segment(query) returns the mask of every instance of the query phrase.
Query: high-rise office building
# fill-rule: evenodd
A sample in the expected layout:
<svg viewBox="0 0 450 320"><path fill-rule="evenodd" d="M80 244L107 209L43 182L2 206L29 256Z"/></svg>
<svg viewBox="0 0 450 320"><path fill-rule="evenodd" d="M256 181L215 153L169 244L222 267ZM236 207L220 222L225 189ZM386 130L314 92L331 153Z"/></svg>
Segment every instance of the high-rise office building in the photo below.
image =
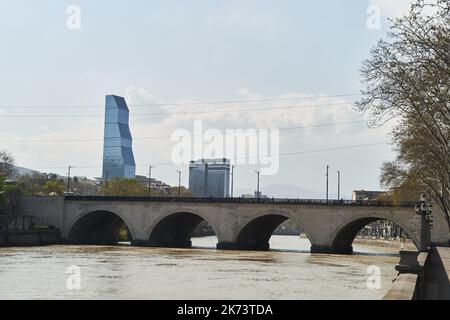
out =
<svg viewBox="0 0 450 320"><path fill-rule="evenodd" d="M229 197L230 173L230 160L226 159L201 159L203 160L191 161L189 169L189 190L195 195L201 197L211 197L220 198Z"/></svg>
<svg viewBox="0 0 450 320"><path fill-rule="evenodd" d="M189 167L189 191L196 196L206 196L207 192L207 165L204 160L199 160L197 161L191 161Z"/></svg>
<svg viewBox="0 0 450 320"><path fill-rule="evenodd" d="M135 178L136 167L132 149L132 138L129 127L129 110L124 98L113 95L106 96L105 112L104 135L103 169L102 178L104 180L116 178Z"/></svg>

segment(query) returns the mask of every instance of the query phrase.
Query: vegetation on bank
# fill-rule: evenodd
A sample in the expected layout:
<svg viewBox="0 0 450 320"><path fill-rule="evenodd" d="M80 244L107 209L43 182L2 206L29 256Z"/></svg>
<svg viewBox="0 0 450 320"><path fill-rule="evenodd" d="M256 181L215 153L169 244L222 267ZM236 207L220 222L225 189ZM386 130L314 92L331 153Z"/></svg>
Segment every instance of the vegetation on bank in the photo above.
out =
<svg viewBox="0 0 450 320"><path fill-rule="evenodd" d="M102 184L99 190L99 195L114 196L162 196L160 197L168 196L178 196L178 187L173 187L166 191L149 190L148 186L140 182L135 179L113 179ZM180 192L180 196L185 197L193 195L185 187L181 187Z"/></svg>
<svg viewBox="0 0 450 320"><path fill-rule="evenodd" d="M9 184L7 179L13 174L14 157L5 151L0 151L0 214L10 213L14 213L15 203L17 202L20 195L20 191L18 187L14 185Z"/></svg>

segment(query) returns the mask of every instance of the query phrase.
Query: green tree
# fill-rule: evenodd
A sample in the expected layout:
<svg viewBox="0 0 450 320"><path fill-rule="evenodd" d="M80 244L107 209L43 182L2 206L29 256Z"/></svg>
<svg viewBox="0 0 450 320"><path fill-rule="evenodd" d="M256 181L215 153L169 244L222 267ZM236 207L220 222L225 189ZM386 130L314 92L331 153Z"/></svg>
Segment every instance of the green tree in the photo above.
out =
<svg viewBox="0 0 450 320"><path fill-rule="evenodd" d="M180 192L180 196L183 197L190 197L194 195L186 188L187 187L182 186L181 187ZM179 193L178 192L179 187L172 187L166 195L172 197L177 197Z"/></svg>
<svg viewBox="0 0 450 320"><path fill-rule="evenodd" d="M57 195L62 196L64 193L64 189L63 182L60 180L56 179L53 179L46 181L43 187L44 190L47 195Z"/></svg>
<svg viewBox="0 0 450 320"><path fill-rule="evenodd" d="M5 177L0 175L0 214L4 214L6 209L6 190Z"/></svg>
<svg viewBox="0 0 450 320"><path fill-rule="evenodd" d="M7 178L13 174L14 170L14 158L8 152L4 151L0 151L0 213L8 213L9 209L9 198L11 195L11 187L7 183Z"/></svg>
<svg viewBox="0 0 450 320"><path fill-rule="evenodd" d="M0 176L2 176L6 178L13 174L14 170L14 161L15 163L13 156L6 151L4 150L0 150Z"/></svg>
<svg viewBox="0 0 450 320"><path fill-rule="evenodd" d="M4 188L4 196L2 205L5 212L5 213L10 214L15 214L17 208L20 200L20 197L24 195L23 191L20 187L15 184L7 184Z"/></svg>
<svg viewBox="0 0 450 320"><path fill-rule="evenodd" d="M371 52L371 57L363 63L362 76L366 88L361 99L356 105L361 112L371 112L373 126L380 125L395 118L396 124L391 134L393 144L397 153L396 159L383 165L381 179L382 184L392 189L399 195L407 195L407 190L415 192L428 192L444 213L450 230L450 204L449 200L450 186L450 24L450 0L439 0L434 4L427 4L422 0L415 0L409 13L403 17L391 20L391 27L386 40L380 40Z"/></svg>
<svg viewBox="0 0 450 320"><path fill-rule="evenodd" d="M104 183L101 188L101 194L108 196L143 196L147 195L148 191L145 186L134 179L114 179Z"/></svg>
<svg viewBox="0 0 450 320"><path fill-rule="evenodd" d="M423 193L427 190L426 186L422 184L420 180L417 179L411 175L405 177L399 176L397 171L394 167L392 172L390 169L391 163L384 163L381 179L382 184L390 188L390 190L384 194L379 197L379 200L384 201L389 201L394 203L394 205L399 205L403 202L417 202L421 195Z"/></svg>
<svg viewBox="0 0 450 320"><path fill-rule="evenodd" d="M44 188L47 181L58 180L62 181L60 177L54 174L49 174L36 172L32 172L34 173L23 175L18 177L15 183L18 186L23 190L24 194L29 196L38 195L48 195L48 191Z"/></svg>
<svg viewBox="0 0 450 320"><path fill-rule="evenodd" d="M77 177L75 176L71 181L71 192L76 195L98 195L98 187L94 182L90 180L85 177ZM66 186L67 179L63 179L65 180L65 184Z"/></svg>

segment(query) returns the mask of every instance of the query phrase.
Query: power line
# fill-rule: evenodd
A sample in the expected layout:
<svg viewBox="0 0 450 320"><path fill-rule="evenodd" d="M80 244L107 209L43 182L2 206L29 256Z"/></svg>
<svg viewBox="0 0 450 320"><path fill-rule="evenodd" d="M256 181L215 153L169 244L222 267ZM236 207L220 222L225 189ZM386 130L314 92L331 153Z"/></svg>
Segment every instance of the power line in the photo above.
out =
<svg viewBox="0 0 450 320"><path fill-rule="evenodd" d="M388 145L390 142L379 142L377 143L363 144L338 147L327 148L304 151L291 152L275 154L264 156L264 158L270 158L280 156L288 156L297 155L318 153L322 152L337 151L361 148L374 146L381 145ZM55 167L35 167L35 170L45 170L62 169L67 168L63 166L59 167L53 166ZM103 167L101 166L76 166L76 168L81 169L95 169ZM168 162L164 163L152 163L152 165L161 166L177 165L172 162ZM261 155L256 157L246 157L236 158L236 160L246 160L258 158L261 158ZM148 167L150 164L139 164L135 167Z"/></svg>
<svg viewBox="0 0 450 320"><path fill-rule="evenodd" d="M50 143L59 142L63 143L100 142L105 140L104 139L98 138L87 139L15 139L17 140L0 139L0 142L13 143L22 143L26 142L39 143ZM281 131L293 130L297 130L311 128L317 128L334 126L341 125L352 124L367 123L367 120L358 120L357 121L337 122L331 123L327 123L312 125L291 127L271 128L273 129L277 129ZM151 136L147 137L137 137L133 138L133 141L138 140L154 140L171 139L173 136ZM190 137L205 136L203 137L212 136L218 136L215 134L191 134L193 135L177 136L178 137ZM233 132L233 133L226 132L221 135L235 135L240 133ZM115 139L119 139L122 137L112 137L107 140ZM235 128L234 130L242 129L243 130L248 130L250 129ZM268 129L266 128L261 128L259 129L253 129L255 130Z"/></svg>
<svg viewBox="0 0 450 320"><path fill-rule="evenodd" d="M309 99L334 98L345 97L350 97L359 96L362 94L358 93L359 94L353 93L355 94L345 94L310 96L295 97L281 98L265 98L257 99L235 100L228 100L193 102L162 103L146 104L128 104L128 106L133 107L151 107L174 106L199 105L229 104L240 103L265 102L290 101ZM43 105L29 106L31 105L23 106L15 106L5 105L0 107L0 109L70 109L74 108L79 109L88 109L105 108L105 105L76 105L56 106L58 105L50 106Z"/></svg>
<svg viewBox="0 0 450 320"><path fill-rule="evenodd" d="M152 113L130 114L131 117L145 116L172 115L200 114L220 113L237 112L269 111L272 110L286 110L290 109L313 108L319 107L338 106L347 106L352 104L346 102L344 103L339 103L327 104L302 106L280 107L263 108L241 109L219 110L196 111L176 112L166 112ZM104 117L104 114L97 114L75 115L57 115L53 114L45 115L11 115L1 115L0 119L5 118L75 118L98 117Z"/></svg>

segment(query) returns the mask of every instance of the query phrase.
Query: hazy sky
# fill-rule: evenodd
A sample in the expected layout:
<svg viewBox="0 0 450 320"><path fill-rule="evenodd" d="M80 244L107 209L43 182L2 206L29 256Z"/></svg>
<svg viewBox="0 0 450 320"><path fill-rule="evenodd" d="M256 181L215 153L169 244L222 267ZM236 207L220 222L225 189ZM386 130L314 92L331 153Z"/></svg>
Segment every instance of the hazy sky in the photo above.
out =
<svg viewBox="0 0 450 320"><path fill-rule="evenodd" d="M101 176L104 96L109 93L125 96L130 106L130 122L138 174L146 174L148 163L169 163L174 143L165 138L145 139L141 138L170 136L174 130L182 128L192 130L195 120L202 120L205 129L250 128L267 128L294 127L361 120L361 116L349 106L332 104L353 101L356 97L341 97L229 104L194 104L198 102L351 94L359 93L361 88L359 71L362 61L369 56L369 50L386 32L386 17L399 15L407 10L409 1L372 0L266 1L225 0L159 1L137 0L56 1L44 0L0 0L0 108L0 121L0 148L11 152L20 166L66 174L66 165L74 165L73 174L91 177ZM330 177L331 191L335 192L336 170L342 171L342 190L347 196L355 189L378 189L381 162L394 158L389 144L362 148L281 156L279 174L261 177L261 185L278 184L293 185L319 191L324 191L326 164L331 166ZM363 123L280 131L280 153L292 153L389 141L389 128L370 129ZM241 165L236 170L235 189L246 189L255 187L257 165ZM176 169L183 169L183 183L187 184L187 166L160 165L153 169L153 176L172 184L178 183ZM377 4L383 17L380 29L368 29L369 5ZM80 29L70 30L67 26L69 5L77 5L81 11ZM266 108L272 109L249 112L185 113L191 111ZM182 105L140 107L132 105L160 103L186 103ZM291 106L325 105L317 108L291 108ZM136 116L140 113L158 113L150 116ZM76 142L56 141L73 139L86 140ZM95 108L82 108L78 106L99 106Z"/></svg>

